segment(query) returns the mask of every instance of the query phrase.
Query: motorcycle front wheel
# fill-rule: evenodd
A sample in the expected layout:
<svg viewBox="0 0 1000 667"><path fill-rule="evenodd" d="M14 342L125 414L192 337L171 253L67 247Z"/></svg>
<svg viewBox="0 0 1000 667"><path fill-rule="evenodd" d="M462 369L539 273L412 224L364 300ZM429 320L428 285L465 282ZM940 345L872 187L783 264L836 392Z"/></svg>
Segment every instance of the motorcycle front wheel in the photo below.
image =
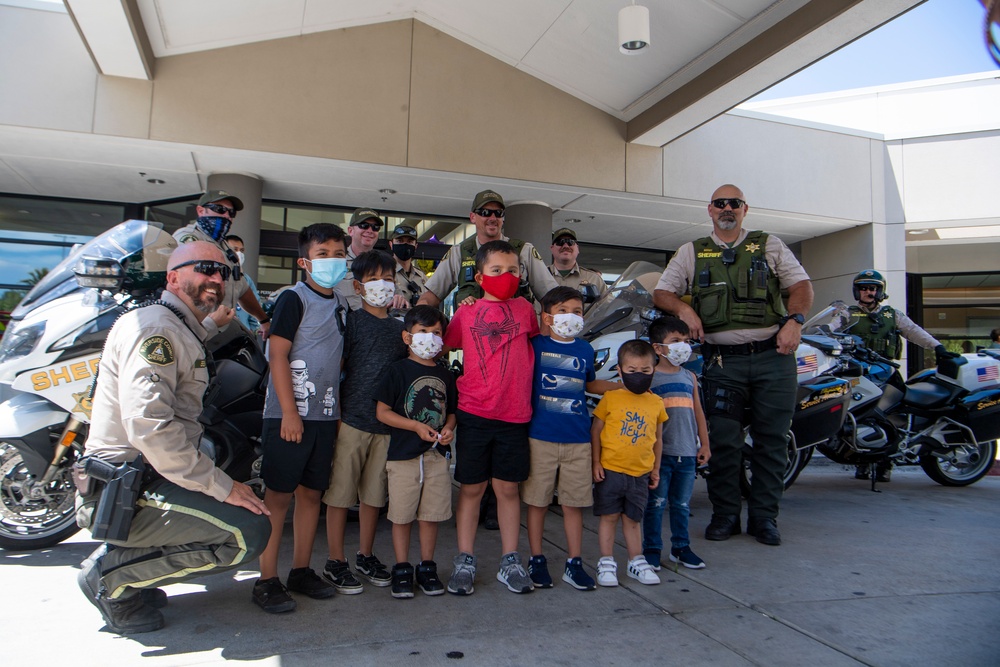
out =
<svg viewBox="0 0 1000 667"><path fill-rule="evenodd" d="M933 455L928 455L920 457L920 464L925 473L934 481L944 486L967 486L975 483L988 474L994 464L997 453L997 441L993 440L957 448L954 452L954 457L940 457Z"/></svg>
<svg viewBox="0 0 1000 667"><path fill-rule="evenodd" d="M30 490L35 479L27 469L19 452L8 444L0 442L0 548L7 550L35 550L54 546L79 531L75 516L75 489L71 475L72 460L68 456L52 482L39 492Z"/></svg>

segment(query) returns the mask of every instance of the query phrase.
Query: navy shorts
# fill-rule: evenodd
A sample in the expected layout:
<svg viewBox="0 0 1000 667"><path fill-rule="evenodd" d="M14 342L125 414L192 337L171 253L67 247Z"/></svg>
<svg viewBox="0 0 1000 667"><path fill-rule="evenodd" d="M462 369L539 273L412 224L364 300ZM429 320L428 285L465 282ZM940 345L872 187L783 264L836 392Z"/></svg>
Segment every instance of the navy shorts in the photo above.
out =
<svg viewBox="0 0 1000 667"><path fill-rule="evenodd" d="M639 477L605 469L605 479L601 482L596 483L594 489L594 516L621 514L636 522L642 521L648 498L650 477L648 473Z"/></svg>
<svg viewBox="0 0 1000 667"><path fill-rule="evenodd" d="M280 436L281 419L269 418L263 420L262 439L262 450L263 454L261 477L266 487L280 493L292 493L299 485L320 491L326 490L329 486L338 421L303 421L302 441L298 443L284 441Z"/></svg>
<svg viewBox="0 0 1000 667"><path fill-rule="evenodd" d="M494 478L499 480L519 483L528 479L530 468L530 449L528 437L528 423L512 423L480 417L458 409L455 448L456 458L454 480L463 484L478 484Z"/></svg>

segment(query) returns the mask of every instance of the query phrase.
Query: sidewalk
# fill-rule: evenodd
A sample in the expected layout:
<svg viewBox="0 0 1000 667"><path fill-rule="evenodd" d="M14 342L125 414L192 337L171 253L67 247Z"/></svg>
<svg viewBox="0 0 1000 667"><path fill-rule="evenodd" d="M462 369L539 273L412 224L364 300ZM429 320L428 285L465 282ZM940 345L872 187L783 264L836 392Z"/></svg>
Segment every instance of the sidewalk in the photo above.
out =
<svg viewBox="0 0 1000 667"><path fill-rule="evenodd" d="M709 564L705 570L661 571L661 586L644 586L624 575L625 550L618 549L620 587L580 593L557 579L555 588L521 596L510 593L495 580L499 549L498 533L480 530L477 543L479 566L475 595L394 600L386 588L366 587L364 594L317 601L300 598L296 613L268 616L249 602L253 571L226 573L165 588L170 596L165 630L128 638L112 635L75 585L78 563L96 546L85 533L46 552L0 552L0 575L5 595L0 610L5 665L60 661L75 665L205 665L237 660L282 667L324 665L670 664L687 665L996 665L1000 618L1000 479L991 476L968 488L948 488L935 484L917 468L898 469L877 494L841 465L809 466L785 497L779 522L785 544L768 548L743 534L724 542L706 542L702 536L711 512L703 479L697 482L692 503L692 547ZM564 558L561 518L554 509L546 522L547 554L554 576ZM442 527L437 557L446 578L455 549L454 527ZM583 559L591 572L597 560L596 519L587 515ZM385 562L393 560L388 523L380 526L375 550ZM313 566L319 569L325 560L325 543L316 547ZM357 524L348 524L348 546L357 544ZM290 556L290 529L285 536Z"/></svg>

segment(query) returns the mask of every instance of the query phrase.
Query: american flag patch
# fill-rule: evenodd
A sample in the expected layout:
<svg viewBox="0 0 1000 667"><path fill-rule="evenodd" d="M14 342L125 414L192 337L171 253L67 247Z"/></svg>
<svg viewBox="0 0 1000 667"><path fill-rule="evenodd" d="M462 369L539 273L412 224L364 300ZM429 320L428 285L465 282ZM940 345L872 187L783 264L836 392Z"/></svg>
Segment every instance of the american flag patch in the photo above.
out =
<svg viewBox="0 0 1000 667"><path fill-rule="evenodd" d="M998 367L993 365L989 366L983 367L977 369L977 378L978 382L998 381Z"/></svg>
<svg viewBox="0 0 1000 667"><path fill-rule="evenodd" d="M812 354L797 358L797 373L802 374L816 371L818 367L817 356L818 355Z"/></svg>

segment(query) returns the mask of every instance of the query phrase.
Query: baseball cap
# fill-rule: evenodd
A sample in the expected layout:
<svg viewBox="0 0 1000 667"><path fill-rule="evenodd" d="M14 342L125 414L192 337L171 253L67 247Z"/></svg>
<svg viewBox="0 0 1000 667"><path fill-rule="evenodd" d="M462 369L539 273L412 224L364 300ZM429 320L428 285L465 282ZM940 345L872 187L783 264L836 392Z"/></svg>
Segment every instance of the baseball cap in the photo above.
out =
<svg viewBox="0 0 1000 667"><path fill-rule="evenodd" d="M209 190L199 199L197 205L202 206L209 203L214 203L223 200L228 200L233 204L233 208L237 211L243 210L244 206L240 199L224 190Z"/></svg>
<svg viewBox="0 0 1000 667"><path fill-rule="evenodd" d="M492 190L485 190L478 193L473 202L471 210L474 211L480 208L485 204L491 202L497 202L501 207L505 208L505 204L503 198L496 192Z"/></svg>
<svg viewBox="0 0 1000 667"><path fill-rule="evenodd" d="M415 241L418 237L416 230L412 226L400 224L393 229L390 239L393 240L400 237L412 237Z"/></svg>
<svg viewBox="0 0 1000 667"><path fill-rule="evenodd" d="M577 236L574 230L567 228L562 228L555 231L552 236L552 240L553 242L564 236L568 236L574 239L574 240L578 240Z"/></svg>
<svg viewBox="0 0 1000 667"><path fill-rule="evenodd" d="M384 222L376 211L368 208L360 208L355 210L348 225L352 226L369 219L374 219L383 224Z"/></svg>

